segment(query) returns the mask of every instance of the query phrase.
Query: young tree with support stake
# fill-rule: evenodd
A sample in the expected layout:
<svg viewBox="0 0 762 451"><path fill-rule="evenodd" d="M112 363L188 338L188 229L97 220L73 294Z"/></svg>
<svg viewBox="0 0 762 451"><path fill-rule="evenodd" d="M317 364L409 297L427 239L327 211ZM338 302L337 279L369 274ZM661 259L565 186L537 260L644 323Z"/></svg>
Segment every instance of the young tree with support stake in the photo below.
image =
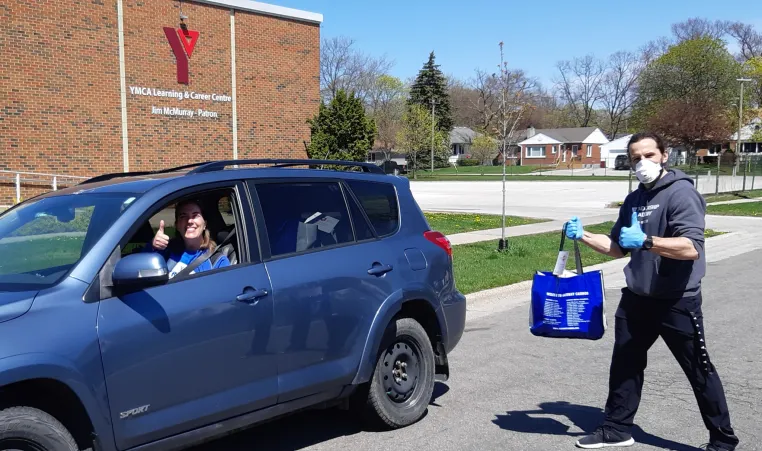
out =
<svg viewBox="0 0 762 451"><path fill-rule="evenodd" d="M502 172L502 232L498 247L499 252L508 249L505 234L506 171L507 157L506 150L509 139L513 136L516 126L529 107L531 102L530 90L534 84L520 71L510 71L504 59L503 44L502 40L499 44L500 50L500 58L499 73L496 77L498 94L497 125L497 135L501 144Z"/></svg>

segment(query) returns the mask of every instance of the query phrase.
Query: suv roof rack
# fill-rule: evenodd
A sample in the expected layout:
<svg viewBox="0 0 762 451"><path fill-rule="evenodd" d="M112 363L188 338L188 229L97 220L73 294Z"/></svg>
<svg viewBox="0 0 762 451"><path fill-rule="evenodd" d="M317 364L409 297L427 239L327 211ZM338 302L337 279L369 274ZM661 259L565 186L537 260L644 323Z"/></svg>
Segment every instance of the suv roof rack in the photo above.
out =
<svg viewBox="0 0 762 451"><path fill-rule="evenodd" d="M203 165L208 164L208 162L199 162L190 164L171 168L152 171L144 171L124 172L104 174L90 178L78 184L80 185L104 181L116 178L125 177L143 176L144 175L161 174L174 172L192 168Z"/></svg>
<svg viewBox="0 0 762 451"><path fill-rule="evenodd" d="M186 175L211 172L223 169L228 166L247 164L271 164L275 167L333 165L337 166L360 167L364 172L380 174L385 174L383 170L377 165L370 163L336 160L291 159L239 159L237 160L226 160L199 162L176 167L152 171L144 171L124 172L104 174L90 178L77 184L80 185L110 180L115 178L141 176L159 174L163 174L191 169Z"/></svg>
<svg viewBox="0 0 762 451"><path fill-rule="evenodd" d="M329 165L340 166L357 167L361 168L364 172L380 174L385 174L383 170L378 166L371 163L337 160L294 159L241 159L237 160L225 160L210 162L199 166L187 173L192 174L203 173L221 170L228 166L247 164L271 164L275 167L304 166L310 166Z"/></svg>

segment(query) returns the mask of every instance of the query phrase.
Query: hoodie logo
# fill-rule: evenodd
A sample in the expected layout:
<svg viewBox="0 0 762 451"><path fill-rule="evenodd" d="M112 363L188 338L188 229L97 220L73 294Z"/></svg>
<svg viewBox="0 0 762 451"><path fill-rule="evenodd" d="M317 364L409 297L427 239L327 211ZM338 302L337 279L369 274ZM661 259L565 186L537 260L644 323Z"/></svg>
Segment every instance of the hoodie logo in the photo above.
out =
<svg viewBox="0 0 762 451"><path fill-rule="evenodd" d="M640 223L643 224L647 223L650 221L646 218L650 217L655 210L659 209L660 204L652 204L652 205L633 207L632 208L633 213L637 213L638 218Z"/></svg>

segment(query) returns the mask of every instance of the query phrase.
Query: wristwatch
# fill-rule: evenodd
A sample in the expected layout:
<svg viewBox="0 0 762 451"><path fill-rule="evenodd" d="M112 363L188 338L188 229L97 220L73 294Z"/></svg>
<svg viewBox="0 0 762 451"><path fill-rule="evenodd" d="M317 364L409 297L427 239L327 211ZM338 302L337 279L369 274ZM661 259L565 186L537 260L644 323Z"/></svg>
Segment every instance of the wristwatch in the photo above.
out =
<svg viewBox="0 0 762 451"><path fill-rule="evenodd" d="M650 250L653 246L653 237L649 236L644 240L642 247L642 249L646 250Z"/></svg>

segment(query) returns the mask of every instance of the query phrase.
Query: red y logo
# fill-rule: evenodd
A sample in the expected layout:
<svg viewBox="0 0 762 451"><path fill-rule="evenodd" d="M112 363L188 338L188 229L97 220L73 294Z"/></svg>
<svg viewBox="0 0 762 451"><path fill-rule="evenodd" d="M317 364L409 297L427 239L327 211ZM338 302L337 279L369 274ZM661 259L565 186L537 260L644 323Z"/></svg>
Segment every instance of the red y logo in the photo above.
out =
<svg viewBox="0 0 762 451"><path fill-rule="evenodd" d="M190 30L176 29L169 27L164 27L165 34L176 58L177 64L177 75L178 83L188 84L188 73L189 69L188 60L192 53L199 36L199 32Z"/></svg>

